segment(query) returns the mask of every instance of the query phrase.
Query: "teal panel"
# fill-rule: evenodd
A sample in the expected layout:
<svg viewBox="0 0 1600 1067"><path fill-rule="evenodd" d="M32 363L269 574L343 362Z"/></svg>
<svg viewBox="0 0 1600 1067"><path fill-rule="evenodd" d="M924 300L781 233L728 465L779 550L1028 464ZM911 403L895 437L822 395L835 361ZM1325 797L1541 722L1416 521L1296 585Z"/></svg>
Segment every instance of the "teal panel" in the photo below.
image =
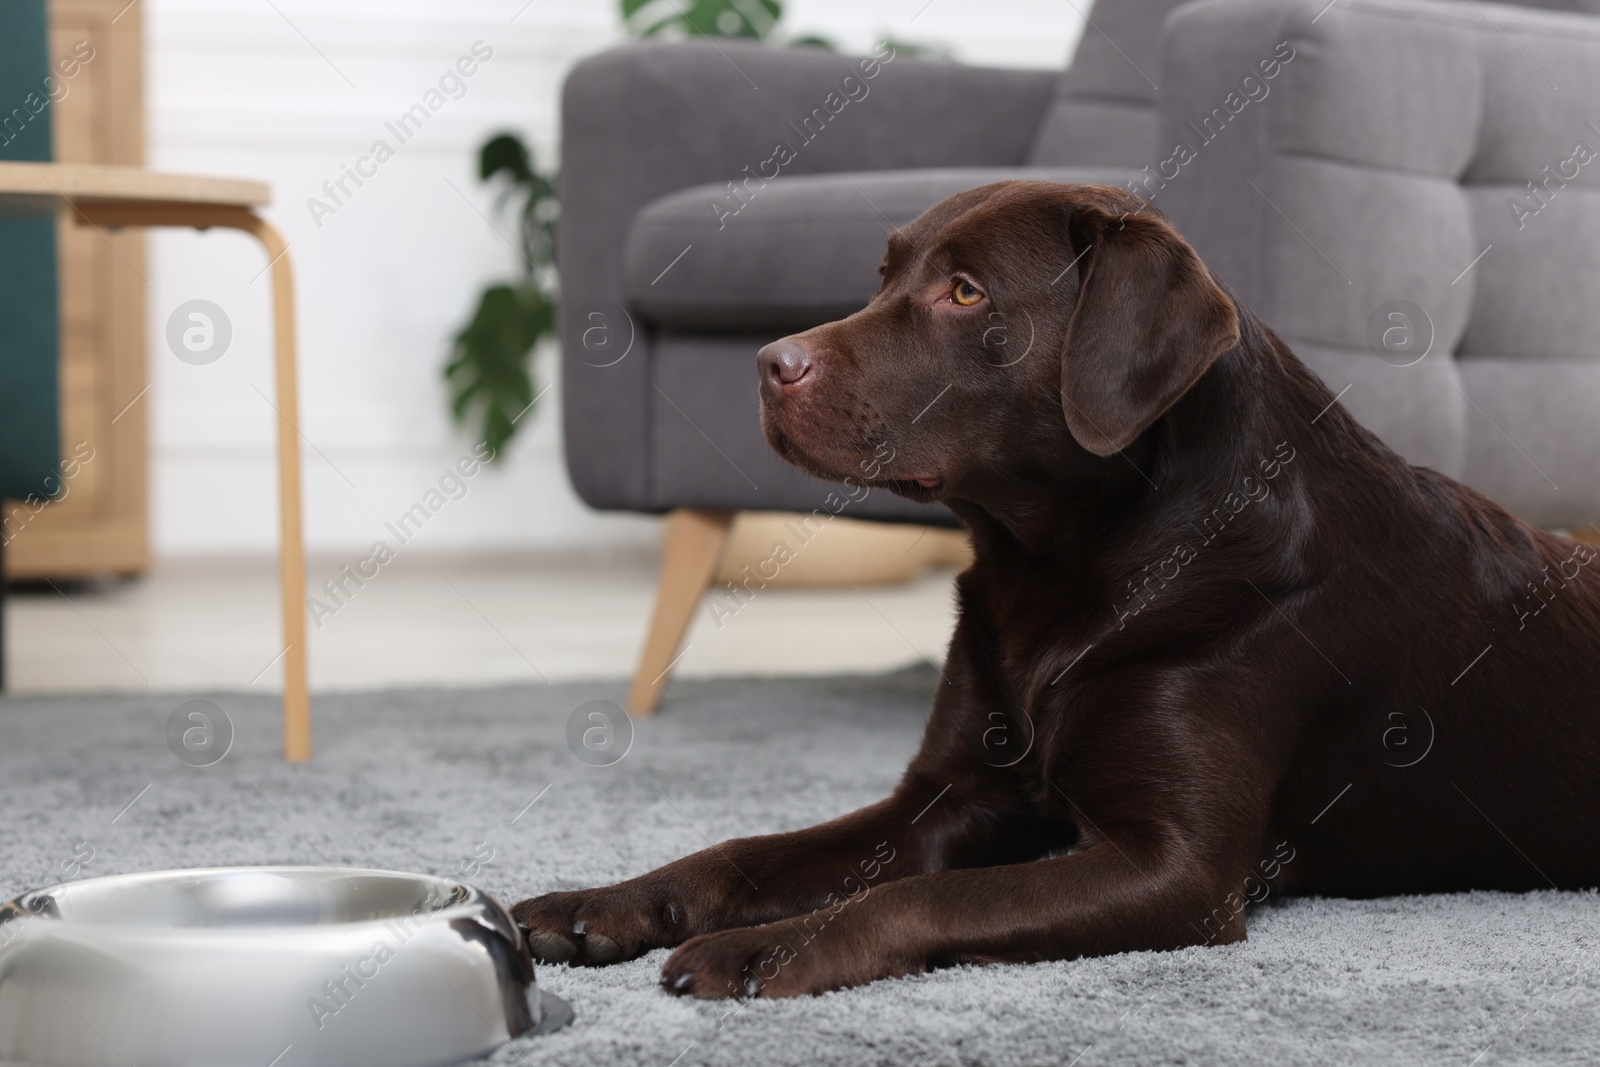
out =
<svg viewBox="0 0 1600 1067"><path fill-rule="evenodd" d="M56 231L53 219L0 219L0 498L21 499L33 494L48 496L59 492L60 416L58 356L59 338ZM11 161L48 161L51 157L52 92L59 95L62 87L50 65L45 0L8 0L0 15L0 159Z"/></svg>

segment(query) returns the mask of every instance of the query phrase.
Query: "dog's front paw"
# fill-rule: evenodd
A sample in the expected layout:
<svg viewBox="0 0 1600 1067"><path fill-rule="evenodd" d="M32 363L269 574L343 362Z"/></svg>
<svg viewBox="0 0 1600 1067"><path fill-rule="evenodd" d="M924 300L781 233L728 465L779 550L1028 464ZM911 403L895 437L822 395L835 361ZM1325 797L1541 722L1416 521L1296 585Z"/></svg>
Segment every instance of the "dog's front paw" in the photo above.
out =
<svg viewBox="0 0 1600 1067"><path fill-rule="evenodd" d="M603 965L630 959L650 949L678 944L688 935L685 906L668 894L646 885L626 884L592 890L557 892L520 902L511 908L511 916L523 929L534 958L540 962Z"/></svg>
<svg viewBox="0 0 1600 1067"><path fill-rule="evenodd" d="M925 967L890 957L865 938L852 938L843 930L828 929L824 935L807 939L805 932L789 921L703 935L687 941L670 956L663 966L661 984L668 992L705 999L760 997L774 998L814 994L922 971Z"/></svg>

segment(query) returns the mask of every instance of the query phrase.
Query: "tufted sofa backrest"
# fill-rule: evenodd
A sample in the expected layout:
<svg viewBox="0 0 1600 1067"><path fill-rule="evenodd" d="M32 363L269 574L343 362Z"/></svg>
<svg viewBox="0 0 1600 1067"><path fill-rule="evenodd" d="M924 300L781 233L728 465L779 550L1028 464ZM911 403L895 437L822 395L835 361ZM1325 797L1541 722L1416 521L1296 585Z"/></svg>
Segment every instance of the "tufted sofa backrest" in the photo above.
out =
<svg viewBox="0 0 1600 1067"><path fill-rule="evenodd" d="M1201 0L1176 12L1166 28L1160 144L1189 143L1195 155L1152 191L1153 202L1167 211L1217 273L1338 391L1354 414L1412 460L1462 478L1535 521L1561 525L1600 517L1600 174L1600 19L1491 4L1420 0L1293 0ZM1293 52L1261 100L1247 104L1209 141L1202 136L1207 120L1262 57L1286 46ZM1383 336L1392 326L1429 344L1391 348Z"/></svg>
<svg viewBox="0 0 1600 1067"><path fill-rule="evenodd" d="M1165 18L1185 0L1103 0L1082 6L1088 17L1069 65L1060 78L1056 97L1046 114L1033 149L1032 162L1044 165L1143 165L1148 160L1157 129L1154 105L1160 79L1160 35ZM1600 0L1507 0L1517 6L1579 12L1600 16Z"/></svg>

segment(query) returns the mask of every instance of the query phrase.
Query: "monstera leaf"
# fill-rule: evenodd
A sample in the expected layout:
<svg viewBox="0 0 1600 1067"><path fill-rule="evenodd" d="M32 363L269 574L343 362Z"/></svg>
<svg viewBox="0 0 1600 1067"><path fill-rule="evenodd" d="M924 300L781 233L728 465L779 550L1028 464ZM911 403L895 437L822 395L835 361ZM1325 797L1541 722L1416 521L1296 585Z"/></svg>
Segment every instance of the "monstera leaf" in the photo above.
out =
<svg viewBox="0 0 1600 1067"><path fill-rule="evenodd" d="M444 372L453 390L452 415L462 423L475 411L481 419L483 439L495 459L516 431L517 423L535 401L535 383L528 367L528 356L537 341L554 330L554 304L550 296L535 286L496 285L484 291L471 321L455 336L452 357Z"/></svg>
<svg viewBox="0 0 1600 1067"><path fill-rule="evenodd" d="M537 173L529 150L520 139L511 134L501 134L486 142L480 150L479 177L485 184L502 177L505 182L496 207L503 211L512 198L521 195L523 202L518 214L521 254L528 265L553 264L555 257L555 223L558 206L554 179Z"/></svg>

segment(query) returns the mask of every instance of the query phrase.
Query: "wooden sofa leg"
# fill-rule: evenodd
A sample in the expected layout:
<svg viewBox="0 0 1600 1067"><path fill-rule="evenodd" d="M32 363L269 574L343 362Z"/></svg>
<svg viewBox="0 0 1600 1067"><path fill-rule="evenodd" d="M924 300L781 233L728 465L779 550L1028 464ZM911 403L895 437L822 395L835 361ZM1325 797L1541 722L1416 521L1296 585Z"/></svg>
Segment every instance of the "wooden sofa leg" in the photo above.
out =
<svg viewBox="0 0 1600 1067"><path fill-rule="evenodd" d="M662 566L653 617L628 696L628 712L635 716L647 716L654 712L692 618L714 576L736 513L684 508L668 514Z"/></svg>

